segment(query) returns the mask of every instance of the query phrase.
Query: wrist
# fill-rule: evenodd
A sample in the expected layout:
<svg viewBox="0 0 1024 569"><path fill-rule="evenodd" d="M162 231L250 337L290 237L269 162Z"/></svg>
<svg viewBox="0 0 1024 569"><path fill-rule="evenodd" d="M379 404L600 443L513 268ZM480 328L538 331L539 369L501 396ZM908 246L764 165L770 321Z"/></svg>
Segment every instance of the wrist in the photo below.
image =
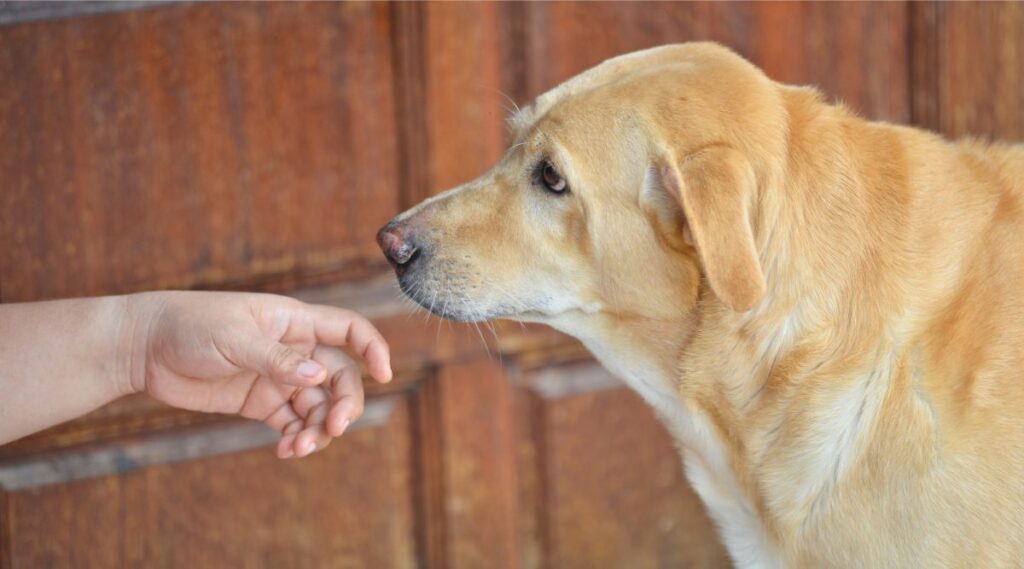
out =
<svg viewBox="0 0 1024 569"><path fill-rule="evenodd" d="M123 395L145 392L147 387L146 380L152 335L160 316L166 305L168 293L160 292L148 292L121 296L123 312L119 343L120 352L123 356L124 369L119 380L119 389Z"/></svg>

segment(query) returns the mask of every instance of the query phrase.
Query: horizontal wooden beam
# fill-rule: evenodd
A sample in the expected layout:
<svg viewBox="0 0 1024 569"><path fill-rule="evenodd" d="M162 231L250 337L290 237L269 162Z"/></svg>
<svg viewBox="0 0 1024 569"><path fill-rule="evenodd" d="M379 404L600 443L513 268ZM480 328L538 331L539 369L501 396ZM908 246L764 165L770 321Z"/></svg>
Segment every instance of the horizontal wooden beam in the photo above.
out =
<svg viewBox="0 0 1024 569"><path fill-rule="evenodd" d="M110 12L150 8L157 6L176 3L182 3L170 0L151 0L147 1L127 0L113 1L0 1L0 25L35 21L60 19L99 14Z"/></svg>
<svg viewBox="0 0 1024 569"><path fill-rule="evenodd" d="M527 381L529 389L543 399L548 400L555 400L580 394L619 388L625 385L622 381L595 362L582 362L545 368L532 373Z"/></svg>
<svg viewBox="0 0 1024 569"><path fill-rule="evenodd" d="M369 319L374 320L409 314L417 310L411 300L405 299L399 289L394 275L389 271L388 273L375 275L363 280L352 282L343 282L314 287L302 288L289 293L290 296L309 303L337 306L355 310Z"/></svg>
<svg viewBox="0 0 1024 569"><path fill-rule="evenodd" d="M149 466L187 461L267 447L276 443L279 437L278 433L258 422L232 420L220 424L148 434L126 440L111 441L97 446L73 447L39 455L32 455L0 462L0 490L12 491L128 472ZM353 431L380 426L386 423L396 404L396 396L379 398L368 402L362 417L353 424L349 430Z"/></svg>

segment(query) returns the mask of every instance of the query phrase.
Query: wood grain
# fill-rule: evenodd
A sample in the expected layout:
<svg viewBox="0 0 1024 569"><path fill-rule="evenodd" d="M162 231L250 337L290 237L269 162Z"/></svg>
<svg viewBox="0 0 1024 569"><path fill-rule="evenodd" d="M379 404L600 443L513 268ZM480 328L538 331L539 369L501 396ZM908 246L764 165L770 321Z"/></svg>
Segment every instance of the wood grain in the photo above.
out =
<svg viewBox="0 0 1024 569"><path fill-rule="evenodd" d="M121 517L121 505L125 497L122 482L118 477L109 477L75 483L27 490L8 494L9 529L11 538L9 555L12 569L75 567L103 569L120 566L127 533Z"/></svg>
<svg viewBox="0 0 1024 569"><path fill-rule="evenodd" d="M505 92L507 88L505 50L514 25L508 15L516 9L505 4L492 2L467 4L433 2L423 5L423 38L422 61L424 86L421 111L425 119L426 170L423 189L432 194L471 180L491 168L503 152L507 142L506 115L514 103Z"/></svg>
<svg viewBox="0 0 1024 569"><path fill-rule="evenodd" d="M605 59L626 52L673 42L712 40L725 44L762 67L772 78L787 83L819 85L829 97L840 99L868 117L904 122L909 119L909 101L906 40L907 10L905 3L822 2L722 3L650 3L616 2L584 3L530 3L528 11L528 79L530 96L534 96Z"/></svg>
<svg viewBox="0 0 1024 569"><path fill-rule="evenodd" d="M406 402L400 402L386 424L353 432L318 455L299 461L278 461L270 448L153 467L118 476L33 488L11 493L12 567L317 567L413 568L415 564L410 436L412 432Z"/></svg>
<svg viewBox="0 0 1024 569"><path fill-rule="evenodd" d="M1012 2L986 3L941 3L934 6L933 36L923 41L935 50L934 61L938 76L934 86L923 84L919 86L924 98L933 97L937 108L934 128L955 138L970 135L1014 141L1024 140L1024 5Z"/></svg>
<svg viewBox="0 0 1024 569"><path fill-rule="evenodd" d="M909 27L908 45L910 62L911 118L912 124L935 131L940 131L938 101L940 69L939 65L938 24L940 4L936 2L911 2L908 9Z"/></svg>
<svg viewBox="0 0 1024 569"><path fill-rule="evenodd" d="M11 551L12 529L10 523L10 509L8 503L8 494L0 489L0 569L12 569Z"/></svg>
<svg viewBox="0 0 1024 569"><path fill-rule="evenodd" d="M446 560L444 567L454 569L485 567L497 569L518 567L518 542L515 507L518 485L511 387L498 363L484 357L473 362L444 366L437 377L440 439L443 472Z"/></svg>
<svg viewBox="0 0 1024 569"><path fill-rule="evenodd" d="M224 5L179 5L72 20L48 21L0 27L0 76L6 79L0 94L0 156L0 279L5 301L120 292L170 286L196 286L283 273L321 271L363 259L381 262L373 238L374 230L398 210L396 134L389 12L387 6L364 4L302 4Z"/></svg>
<svg viewBox="0 0 1024 569"><path fill-rule="evenodd" d="M428 188L429 180L426 173L428 162L428 149L425 129L428 119L424 112L423 105L426 80L424 60L424 2L392 2L391 7L393 31L394 83L402 88L396 89L396 114L398 123L399 151L402 157L399 164L401 211L410 208L429 194Z"/></svg>

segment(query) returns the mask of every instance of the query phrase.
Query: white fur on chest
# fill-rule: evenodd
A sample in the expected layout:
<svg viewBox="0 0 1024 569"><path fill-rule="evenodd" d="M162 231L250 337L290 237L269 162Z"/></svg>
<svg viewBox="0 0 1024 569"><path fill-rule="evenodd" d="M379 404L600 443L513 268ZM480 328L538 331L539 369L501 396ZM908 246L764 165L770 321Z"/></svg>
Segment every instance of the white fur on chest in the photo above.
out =
<svg viewBox="0 0 1024 569"><path fill-rule="evenodd" d="M773 568L781 565L756 513L739 486L721 441L704 416L686 409L675 387L676 381L627 348L601 339L579 334L577 330L563 330L579 338L607 369L621 378L648 403L652 406L682 452L685 470L691 484L704 503L709 513L719 528L724 543L736 565L745 568Z"/></svg>

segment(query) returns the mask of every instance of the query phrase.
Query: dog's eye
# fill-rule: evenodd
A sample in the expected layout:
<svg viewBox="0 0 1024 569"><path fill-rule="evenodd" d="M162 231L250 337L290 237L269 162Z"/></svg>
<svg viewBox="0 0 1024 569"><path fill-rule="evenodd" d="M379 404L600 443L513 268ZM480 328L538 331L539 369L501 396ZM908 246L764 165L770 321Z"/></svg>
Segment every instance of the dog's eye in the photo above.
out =
<svg viewBox="0 0 1024 569"><path fill-rule="evenodd" d="M542 184L550 191L556 193L562 193L568 189L567 182L549 162L545 161L540 166L539 177Z"/></svg>

